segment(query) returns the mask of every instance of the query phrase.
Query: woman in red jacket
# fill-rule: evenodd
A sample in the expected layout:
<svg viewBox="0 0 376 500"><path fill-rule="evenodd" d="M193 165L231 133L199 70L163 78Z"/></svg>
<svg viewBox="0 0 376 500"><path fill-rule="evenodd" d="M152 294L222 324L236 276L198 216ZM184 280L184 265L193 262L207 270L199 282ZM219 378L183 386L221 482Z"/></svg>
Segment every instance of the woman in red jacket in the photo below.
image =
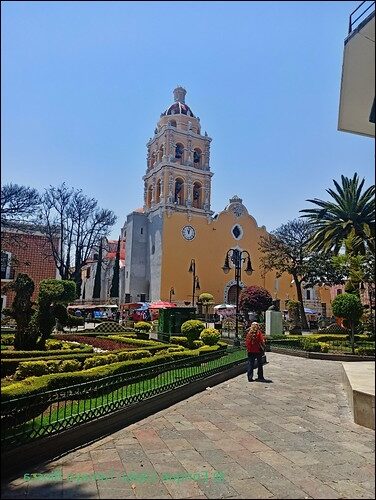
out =
<svg viewBox="0 0 376 500"><path fill-rule="evenodd" d="M258 376L257 381L265 381L263 374L262 356L265 350L265 339L263 335L257 322L253 322L250 327L246 336L245 342L248 353L248 365L247 374L249 382L254 382L253 373L255 361L257 358L257 362Z"/></svg>

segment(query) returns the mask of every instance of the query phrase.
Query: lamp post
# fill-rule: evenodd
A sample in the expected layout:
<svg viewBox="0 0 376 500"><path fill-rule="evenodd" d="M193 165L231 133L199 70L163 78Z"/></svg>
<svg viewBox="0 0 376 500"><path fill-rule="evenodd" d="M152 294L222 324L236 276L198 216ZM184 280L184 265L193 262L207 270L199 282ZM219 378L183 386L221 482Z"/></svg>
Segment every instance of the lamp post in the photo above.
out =
<svg viewBox="0 0 376 500"><path fill-rule="evenodd" d="M200 289L199 277L196 274L196 266L195 259L191 259L190 267L189 268L189 272L192 273L192 279L193 277L192 284L192 305L194 308L195 304L195 291Z"/></svg>
<svg viewBox="0 0 376 500"><path fill-rule="evenodd" d="M170 288L169 296L169 300L170 304L172 300L172 295L175 295L175 292L173 287Z"/></svg>
<svg viewBox="0 0 376 500"><path fill-rule="evenodd" d="M238 337L239 308L239 283L241 279L242 264L247 262L245 272L250 276L253 272L250 256L249 252L245 250L241 251L240 250L231 248L227 251L224 264L222 269L225 274L229 273L230 269L229 258L234 265L235 270L236 290L236 307L235 330L235 335L234 346L240 346L240 341Z"/></svg>

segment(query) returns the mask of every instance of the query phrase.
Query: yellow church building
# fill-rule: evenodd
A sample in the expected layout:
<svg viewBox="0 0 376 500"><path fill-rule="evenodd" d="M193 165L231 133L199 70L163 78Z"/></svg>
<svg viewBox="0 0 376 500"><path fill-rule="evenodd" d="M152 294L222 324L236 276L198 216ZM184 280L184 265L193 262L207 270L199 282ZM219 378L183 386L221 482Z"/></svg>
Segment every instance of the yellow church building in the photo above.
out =
<svg viewBox="0 0 376 500"><path fill-rule="evenodd" d="M215 215L211 209L211 179L213 175L210 165L210 148L212 139L206 133L202 133L200 120L185 102L186 90L179 86L174 91L174 103L162 113L155 129L154 135L147 144L147 163L144 178L144 206L128 215L122 231L122 237L125 241L125 264L122 269L120 302L152 301L161 300L167 301L171 299L180 305L192 303L192 295L207 292L212 294L216 303L234 303L236 295L235 269L226 274L222 270L228 250L233 249L249 252L253 273L249 275L242 271L240 287L256 285L266 288L274 299L280 299L282 310L286 300L296 298L295 286L291 284L291 276L287 275L277 278L275 272L262 273L259 240L262 235L267 235L266 227L258 225L238 196L233 196L223 211ZM305 289L305 305L326 316L330 314L330 299L329 290Z"/></svg>

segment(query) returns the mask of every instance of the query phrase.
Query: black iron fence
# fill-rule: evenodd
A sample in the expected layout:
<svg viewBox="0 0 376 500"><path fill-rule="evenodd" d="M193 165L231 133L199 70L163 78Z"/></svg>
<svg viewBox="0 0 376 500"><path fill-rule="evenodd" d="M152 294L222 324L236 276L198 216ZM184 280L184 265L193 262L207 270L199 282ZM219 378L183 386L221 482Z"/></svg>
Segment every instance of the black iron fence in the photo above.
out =
<svg viewBox="0 0 376 500"><path fill-rule="evenodd" d="M139 369L129 372L67 387L43 392L2 402L1 407L1 416L2 430L1 439L3 450L61 432L67 429L98 418L120 409L197 380L202 379L243 362L247 359L245 349L228 348L226 351L222 350L183 360L178 360L147 368Z"/></svg>

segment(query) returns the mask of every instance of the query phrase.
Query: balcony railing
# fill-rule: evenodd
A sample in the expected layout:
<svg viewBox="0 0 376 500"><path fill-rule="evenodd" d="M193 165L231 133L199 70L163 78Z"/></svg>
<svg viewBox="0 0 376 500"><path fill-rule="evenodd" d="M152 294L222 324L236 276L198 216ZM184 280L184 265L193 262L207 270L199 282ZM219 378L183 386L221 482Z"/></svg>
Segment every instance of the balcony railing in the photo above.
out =
<svg viewBox="0 0 376 500"><path fill-rule="evenodd" d="M349 34L366 18L365 14L368 13L367 16L375 5L375 1L369 2L371 1L364 1L350 14L349 21L349 27L348 34Z"/></svg>

